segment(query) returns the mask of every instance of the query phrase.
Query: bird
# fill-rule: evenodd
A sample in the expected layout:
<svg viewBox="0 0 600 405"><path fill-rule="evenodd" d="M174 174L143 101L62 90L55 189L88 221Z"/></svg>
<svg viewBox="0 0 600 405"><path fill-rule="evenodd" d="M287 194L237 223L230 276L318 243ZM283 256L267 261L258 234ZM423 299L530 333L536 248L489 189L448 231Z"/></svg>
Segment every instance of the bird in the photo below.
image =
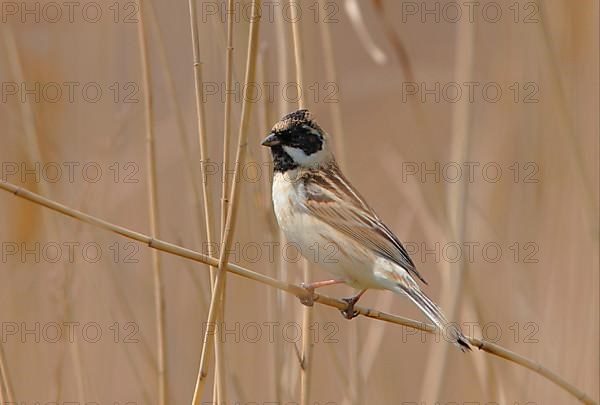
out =
<svg viewBox="0 0 600 405"><path fill-rule="evenodd" d="M296 244L303 256L332 274L334 279L301 284L312 295L316 288L343 283L359 290L358 294L343 300L349 305L341 313L350 320L358 314L353 307L368 289L387 290L409 298L447 338L464 352L471 350L468 340L457 325L448 322L440 309L421 289L418 281L427 284L397 236L385 224L341 171L333 155L330 136L318 124L309 109L299 109L286 115L273 126L271 131L261 143L270 149L273 162L272 199L276 219L288 242ZM321 252L330 251L333 245L335 255L315 254L315 246ZM311 305L310 299L304 298L303 303Z"/></svg>

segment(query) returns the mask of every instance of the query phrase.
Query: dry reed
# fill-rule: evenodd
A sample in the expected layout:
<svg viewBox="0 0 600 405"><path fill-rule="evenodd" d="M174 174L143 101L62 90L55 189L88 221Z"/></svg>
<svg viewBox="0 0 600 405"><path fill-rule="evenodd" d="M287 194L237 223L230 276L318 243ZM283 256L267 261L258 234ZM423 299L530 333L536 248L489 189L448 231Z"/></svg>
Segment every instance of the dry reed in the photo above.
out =
<svg viewBox="0 0 600 405"><path fill-rule="evenodd" d="M229 164L231 129L233 62L233 36L234 0L228 0L227 7L227 32L225 93L224 114L223 147L222 175L221 206L221 243L224 244L225 231L229 199L229 185L227 177L229 170ZM224 356L224 343L217 339L215 341L215 375L216 395L215 402L220 403L228 403L226 395L226 376ZM221 325L224 320L226 292L226 279L227 273L222 273L223 281L223 286L217 301L218 307L215 327L217 336L220 336Z"/></svg>
<svg viewBox="0 0 600 405"><path fill-rule="evenodd" d="M362 378L361 374L364 368L360 363L360 354L363 347L361 341L362 335L360 325L357 321L350 324L350 332L348 348L349 358L349 374L348 383L342 385L349 387L349 393L350 403L355 404L361 403L362 393ZM319 27L320 37L322 41L325 72L325 76L327 83L339 83L336 71L334 48L329 24L323 18L319 23ZM346 164L346 153L344 129L343 128L340 101L329 103L329 108L331 115L333 132L335 135L335 141L333 145L337 162L342 168L347 169ZM338 376L343 376L341 364L332 347L329 347L329 351L338 369ZM327 5L326 0L319 0L319 4L324 10Z"/></svg>
<svg viewBox="0 0 600 405"><path fill-rule="evenodd" d="M456 288L453 262L413 256L445 302L461 294L460 314L447 303L441 305L451 320L523 323L533 320L540 329L539 344L529 344L506 333L496 343L543 362L595 398L598 394L596 357L598 324L588 319L597 313L597 252L591 242L598 240L596 206L597 154L597 120L591 117L598 100L588 83L597 63L590 58L599 43L588 35L598 29L588 5L535 2L542 18L539 24L515 24L505 12L500 24L478 24L474 45L452 35L459 24L397 24L399 5L390 1L353 2L362 26L358 30L342 11L348 0L335 1L342 12L340 23L326 25L321 1L319 27L309 25L316 4L305 10L300 28L305 44L307 78L338 83L346 128L341 130L340 103L310 105L318 115L329 114L337 159L344 162L339 146L353 158L342 166L403 240L435 242L535 240L540 248L540 265L466 263L464 277ZM204 253L205 260L182 260L160 252L168 299L169 343L178 349L168 350L169 384L173 402L189 403L210 295L207 285L219 262L218 244L228 210L218 210L219 187L209 190L205 169L209 163L206 141L216 147L220 142L222 102L213 104L202 96L202 71L209 85L226 75L227 21L200 9L210 3L193 1L199 10L190 14L194 52L194 73L177 62L189 58L188 29L172 22L188 18L186 11L160 2L141 4L152 57L154 132L172 134L168 148L157 150L161 165L157 182L178 197L159 200L162 217L159 235L133 233L154 248L165 240ZM545 379L565 388L555 374L527 359L510 354L508 359L535 372L476 352L464 357L445 344L398 344L399 328L361 318L350 323L341 320L338 344L315 344L312 388L300 388L301 372L290 341L227 344L226 360L263 362L265 373L246 375L235 367L221 369L218 345L208 366L214 402L232 401L244 403L270 399L280 403L299 397L344 403L419 401L466 397L497 402L568 402L572 399ZM97 320L134 320L141 326L138 345L111 347L61 340L55 347L0 342L0 401L57 401L68 396L110 402L123 399L156 404L156 380L155 326L149 262L134 266L135 278L123 266L104 262L93 276L81 266L64 266L46 264L38 276L16 260L4 268L3 317L27 322L34 318L68 320L72 316ZM86 106L27 102L3 103L7 116L3 161L22 159L27 165L73 158L80 160L143 160L142 137L125 137L129 133L143 134L143 87L138 105ZM1 26L5 79L21 83L67 80L125 80L139 77L136 26L95 24L83 26L52 24L55 29L32 23ZM423 85L470 80L535 81L540 85L539 105L475 103L471 105L472 147L470 161L536 161L541 173L538 185L480 184L469 186L467 199L459 183L401 180L398 175L402 162L463 161L460 121L462 105L422 101L418 95L400 103L400 86L407 81ZM254 263L243 256L229 257L250 283L228 275L227 320L285 322L305 311L295 298L303 293L296 285L295 266L280 253L274 261ZM145 229L144 184L103 188L112 197L79 205L73 195L94 195L98 188L15 180L14 184L51 199L133 229ZM35 243L37 238L81 240L90 235L98 243L120 241L111 234L80 226L51 212L6 196L5 239ZM245 189L233 243L277 243L277 232L269 196L270 176L262 176L260 186ZM294 64L289 19L278 18L274 27L264 20L261 35L260 82L290 83ZM261 168L270 160L267 149L257 146L272 122L295 107L280 94L261 105L257 138L249 133L248 168L262 152ZM193 148L186 147L184 126L194 122L193 91L188 82L195 79L202 185ZM388 312L414 311L391 294L370 294L362 304ZM473 76L452 74L453 65L468 44L475 49ZM32 289L25 309L16 298L20 289L52 279L61 284ZM120 367L118 384L96 367L100 348L103 362ZM373 63L373 49L364 49L361 28L389 63ZM318 323L338 319L338 313L315 305ZM236 30L236 54L246 51L247 33ZM390 387L388 375L409 369L413 370ZM196 196L196 210L185 212L180 205ZM114 59L116 63L86 65L94 57ZM92 297L109 301L107 308L86 304ZM566 390L588 403L594 402L569 385ZM35 33L48 33L47 41L32 44ZM38 64L47 49L58 57ZM502 348L483 345L484 349L503 357ZM86 54L85 47L99 39L103 44ZM333 48L342 68L335 78ZM123 207L123 203L143 196L140 205ZM34 369L24 355L48 367ZM163 38L157 17L170 27ZM380 142L370 143L363 134L376 134ZM242 271L253 267L270 279ZM248 312L247 299L256 304L256 313ZM27 388L23 374L33 381L43 381ZM363 164L382 172L372 177ZM351 143L345 148L339 141L342 133ZM459 217L467 209L469 228ZM238 117L240 103L234 103L232 116ZM415 78L404 65L418 67ZM18 47L4 33L14 32ZM24 63L15 73L19 52ZM97 125L104 115L116 118ZM510 299L499 291L511 287ZM215 326L224 319L218 311ZM148 288L131 288L142 283Z"/></svg>
<svg viewBox="0 0 600 405"><path fill-rule="evenodd" d="M310 398L312 375L312 370L313 344L311 340L310 328L313 323L314 312L311 307L305 306L302 311L302 345L301 352L299 356L301 380L300 405L308 405ZM304 62L302 41L300 29L300 17L298 12L300 7L297 0L289 0L289 4L291 12L290 22L292 27L292 33L296 79L296 85L299 92L298 107L301 109L307 108L306 99L306 93L307 89L304 72ZM302 259L302 264L305 283L311 283L311 275L309 263L306 259Z"/></svg>
<svg viewBox="0 0 600 405"><path fill-rule="evenodd" d="M252 15L250 23L250 31L248 45L248 54L246 68L244 94L240 122L237 151L232 182L231 201L228 207L228 211L224 229L218 265L218 269L214 285L207 323L209 325L214 325L219 311L219 298L222 292L225 280L225 269L228 262L236 221L239 204L239 178L241 166L245 160L250 117L250 111L252 103L248 94L249 88L248 84L254 82L258 41L258 31L260 20L259 8L261 0L252 0ZM209 354L208 347L212 345L214 336L207 327L204 336L201 359L192 403L195 405L199 404L204 390Z"/></svg>
<svg viewBox="0 0 600 405"><path fill-rule="evenodd" d="M277 78L280 83L286 83L289 79L289 35L288 24L282 13L277 13L275 20L277 54ZM285 390L287 395L292 396L293 388L298 378L291 378L294 384L283 384L283 375L290 372L297 372L298 368L294 362L289 362L285 361L286 357L292 355L290 346L283 346L279 358L279 363L281 366L281 374L278 379L278 398L282 398ZM291 266L285 258L283 254L280 254L276 269L276 278L283 280L288 280ZM277 101L277 116L280 117L286 114L290 108L287 98L279 97ZM288 297L280 291L278 289L275 293L277 297L277 301L282 315L289 306ZM286 244L286 238L281 228L277 227L277 241L281 247ZM271 122L275 121L275 117L271 117ZM272 161L269 155L267 162Z"/></svg>
<svg viewBox="0 0 600 405"><path fill-rule="evenodd" d="M58 203L6 181L0 179L0 188L21 198L97 227L137 241L147 245L153 249L206 264L214 267L219 265L220 260L168 242L160 240L109 222ZM597 404L587 394L541 364L493 343L474 337L467 337L471 344L481 350L519 365L532 371L552 382L583 403L591 405ZM221 268L232 273L292 294L299 298L306 298L309 293L300 286L284 282L255 272L231 263L227 263ZM358 314L366 317L400 325L433 334L437 329L431 325L366 307L356 305L355 310ZM314 302L341 310L346 308L348 304L344 301L321 294L314 293Z"/></svg>
<svg viewBox="0 0 600 405"><path fill-rule="evenodd" d="M202 84L202 63L200 57L199 38L197 24L197 17L195 1L189 0L189 8L193 53L194 86L196 113L196 119L198 131L198 141L200 153L202 182L202 193L204 212L204 219L207 238L209 255L214 255L213 234L211 219L212 213L211 195L206 168L209 162L206 129ZM211 267L210 277L211 287L214 282L215 272Z"/></svg>
<svg viewBox="0 0 600 405"><path fill-rule="evenodd" d="M147 165L150 233L156 237L158 233L158 224L159 218L156 165L155 136L153 126L153 107L147 37L145 29L145 7L140 0L138 4L140 12L138 27L138 33L144 97L144 122L146 134L146 159ZM166 345L164 288L160 258L157 251L152 251L152 263L154 286L154 297L157 340L157 379L158 401L159 405L166 405L168 395L168 382L166 366Z"/></svg>
<svg viewBox="0 0 600 405"><path fill-rule="evenodd" d="M449 240L453 240L462 245L466 241L467 229L467 209L469 202L469 182L465 178L448 188L446 203L449 228L447 232ZM449 265L445 272L440 301L441 308L446 312L446 316L452 321L457 321L461 297L471 293L464 290L464 281L468 267L467 261L463 258ZM470 151L472 138L471 117L471 111L472 107L465 99L454 105L453 111L451 153L451 162L465 162L470 161ZM435 403L439 401L447 368L447 361L449 345L439 345L434 348L428 356L426 369L422 383L420 397L427 403ZM454 76L457 83L472 80L474 58L475 24L463 21L458 25L457 44L455 55L455 69Z"/></svg>
<svg viewBox="0 0 600 405"><path fill-rule="evenodd" d="M189 11L192 42L195 91L196 116L198 129L198 140L200 151L202 182L205 229L207 234L208 250L210 256L214 256L213 234L211 222L212 212L210 191L207 172L206 168L209 163L204 106L204 101L202 95L202 63L200 59L200 51L196 5L195 0L189 0ZM216 267L210 266L211 303L215 296ZM203 345L203 350L207 349ZM223 358L220 355L219 359Z"/></svg>

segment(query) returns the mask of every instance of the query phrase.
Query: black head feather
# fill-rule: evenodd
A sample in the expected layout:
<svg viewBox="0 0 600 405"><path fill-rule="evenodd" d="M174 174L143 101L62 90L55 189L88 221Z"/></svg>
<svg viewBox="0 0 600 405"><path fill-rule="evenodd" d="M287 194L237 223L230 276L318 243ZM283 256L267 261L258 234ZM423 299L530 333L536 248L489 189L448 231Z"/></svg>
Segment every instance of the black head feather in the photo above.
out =
<svg viewBox="0 0 600 405"><path fill-rule="evenodd" d="M283 146L299 149L308 157L324 148L324 133L314 119L309 111L305 109L300 109L284 116L281 120L274 125L271 133L262 144L270 147L272 152L275 171L279 171L284 172L288 170L297 168L300 165L284 150Z"/></svg>

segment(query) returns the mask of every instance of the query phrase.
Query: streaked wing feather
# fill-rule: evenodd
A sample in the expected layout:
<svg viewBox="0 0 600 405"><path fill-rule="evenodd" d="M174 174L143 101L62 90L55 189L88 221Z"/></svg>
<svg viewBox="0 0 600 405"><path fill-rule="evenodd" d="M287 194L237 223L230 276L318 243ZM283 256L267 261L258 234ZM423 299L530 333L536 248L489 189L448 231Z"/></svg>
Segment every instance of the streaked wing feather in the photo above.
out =
<svg viewBox="0 0 600 405"><path fill-rule="evenodd" d="M358 242L363 246L373 251L378 255L388 259L397 264L427 284L423 277L418 273L414 264L403 245L393 233L378 217L359 194L343 176L337 166L333 165L326 170L314 171L304 177L305 209L317 218Z"/></svg>

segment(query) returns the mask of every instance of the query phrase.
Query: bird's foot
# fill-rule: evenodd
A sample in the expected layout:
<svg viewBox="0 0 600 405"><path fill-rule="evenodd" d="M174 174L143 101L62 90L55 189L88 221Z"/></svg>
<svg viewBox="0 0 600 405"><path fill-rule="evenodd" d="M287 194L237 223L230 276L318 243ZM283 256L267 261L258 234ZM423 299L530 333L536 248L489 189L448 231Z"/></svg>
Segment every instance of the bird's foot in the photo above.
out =
<svg viewBox="0 0 600 405"><path fill-rule="evenodd" d="M367 290L368 289L362 289L359 293L352 297L348 298L341 299L347 303L347 307L341 311L342 315L347 319L350 320L359 315L361 312L354 310L355 305Z"/></svg>
<svg viewBox="0 0 600 405"><path fill-rule="evenodd" d="M346 319L350 320L358 316L359 314L360 313L353 308L358 300L357 297L352 297L350 298L343 298L341 299L347 303L347 307L344 309L340 310L342 314Z"/></svg>
<svg viewBox="0 0 600 405"><path fill-rule="evenodd" d="M301 289L302 288L306 291L306 295L298 297L300 301L303 305L311 307L314 305L314 292L315 288L311 285L303 282L303 283L300 284Z"/></svg>

